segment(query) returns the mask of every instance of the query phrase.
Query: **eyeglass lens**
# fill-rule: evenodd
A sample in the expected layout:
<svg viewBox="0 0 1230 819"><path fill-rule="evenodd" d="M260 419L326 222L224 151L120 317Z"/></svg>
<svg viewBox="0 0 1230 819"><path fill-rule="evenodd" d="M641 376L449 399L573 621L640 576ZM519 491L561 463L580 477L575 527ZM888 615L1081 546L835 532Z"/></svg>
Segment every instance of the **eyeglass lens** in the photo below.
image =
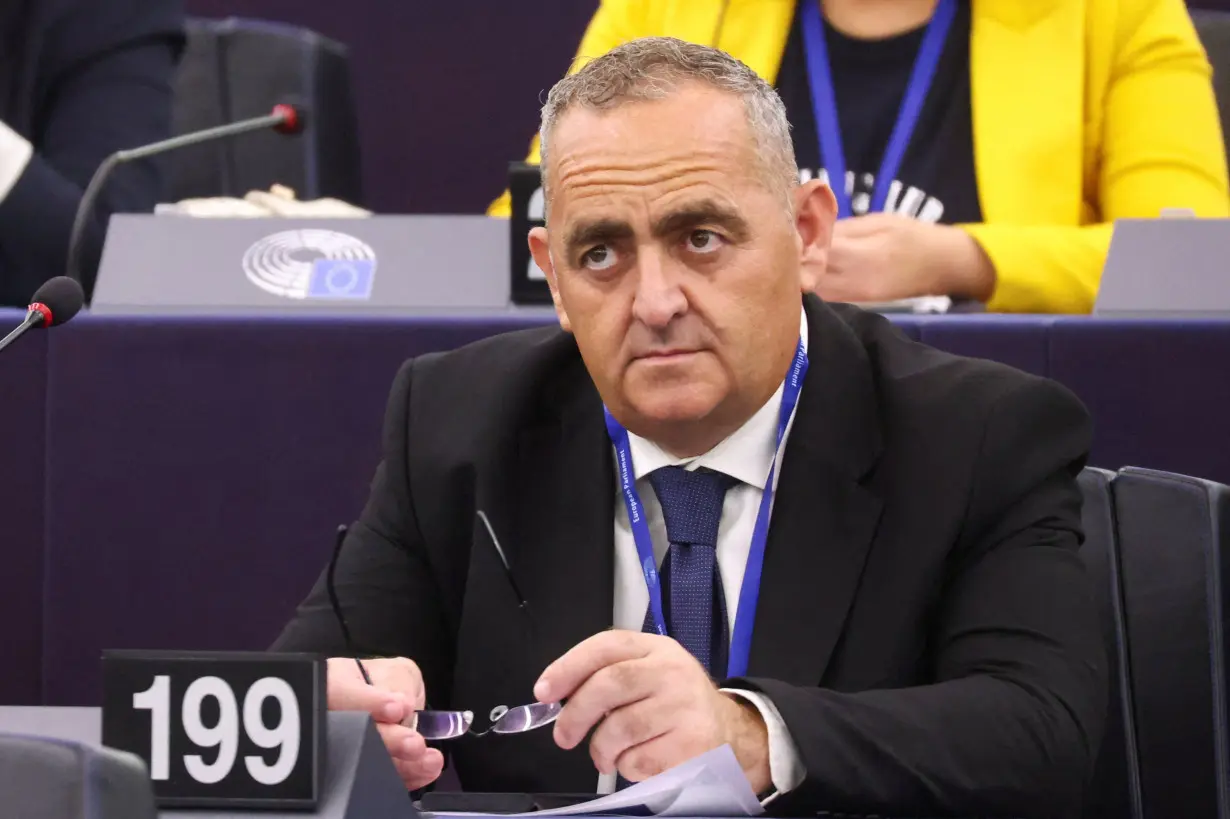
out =
<svg viewBox="0 0 1230 819"><path fill-rule="evenodd" d="M531 731L554 722L563 708L561 703L534 703L513 708L498 706L490 712L491 725L484 731L474 732L477 737L488 733L511 734ZM473 721L473 711L441 711L423 710L415 713L414 724L410 726L426 739L441 740L457 738L470 732Z"/></svg>

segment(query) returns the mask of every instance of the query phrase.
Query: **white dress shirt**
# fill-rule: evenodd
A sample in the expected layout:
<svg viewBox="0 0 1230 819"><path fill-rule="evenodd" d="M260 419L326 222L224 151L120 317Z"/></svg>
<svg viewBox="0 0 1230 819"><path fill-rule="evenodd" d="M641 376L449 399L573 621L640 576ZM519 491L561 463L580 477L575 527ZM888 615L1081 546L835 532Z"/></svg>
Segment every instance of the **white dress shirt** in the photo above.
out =
<svg viewBox="0 0 1230 819"><path fill-rule="evenodd" d="M725 597L728 624L732 631L739 613L737 609L755 523L775 449L778 421L784 389L781 385L771 398L742 427L702 456L685 459L673 457L648 440L629 433L629 444L638 494L642 501L657 563L660 567L670 545L660 504L647 476L663 466L683 466L690 470L705 468L728 475L739 481L725 495L719 529L716 551ZM616 628L640 631L648 608L648 592L621 489L617 485L614 540L615 578L613 623ZM767 726L772 783L777 793L786 793L799 785L805 776L796 748L778 711L769 699L759 693L729 690L733 694L745 698L759 710ZM616 776L600 776L598 793L613 792ZM809 340L805 313L801 312L800 335L805 351ZM783 448L793 422L793 416L787 427ZM774 489L781 469L775 470Z"/></svg>
<svg viewBox="0 0 1230 819"><path fill-rule="evenodd" d="M33 154L33 147L31 143L0 121L0 202L7 198L13 187L24 172Z"/></svg>

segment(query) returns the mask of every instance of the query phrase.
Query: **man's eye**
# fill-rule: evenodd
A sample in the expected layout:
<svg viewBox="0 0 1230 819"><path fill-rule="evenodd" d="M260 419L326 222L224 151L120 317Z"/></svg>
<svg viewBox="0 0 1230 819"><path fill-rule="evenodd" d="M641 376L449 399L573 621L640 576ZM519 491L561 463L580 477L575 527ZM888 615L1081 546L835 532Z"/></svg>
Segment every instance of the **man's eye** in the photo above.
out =
<svg viewBox="0 0 1230 819"><path fill-rule="evenodd" d="M699 253L711 253L719 249L722 244L722 238L716 233L712 231L703 229L692 231L688 237L688 245L690 250Z"/></svg>
<svg viewBox="0 0 1230 819"><path fill-rule="evenodd" d="M612 249L606 246L598 246L583 254L581 258L582 266L590 270L603 270L608 269L614 265L616 261L616 254Z"/></svg>

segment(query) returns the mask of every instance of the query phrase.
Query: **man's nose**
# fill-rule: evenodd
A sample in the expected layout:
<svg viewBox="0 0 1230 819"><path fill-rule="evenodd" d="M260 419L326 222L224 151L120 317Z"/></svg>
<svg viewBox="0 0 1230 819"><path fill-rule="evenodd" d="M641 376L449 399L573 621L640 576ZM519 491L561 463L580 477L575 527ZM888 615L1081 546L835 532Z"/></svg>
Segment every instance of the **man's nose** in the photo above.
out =
<svg viewBox="0 0 1230 819"><path fill-rule="evenodd" d="M643 324L654 329L663 329L673 320L687 311L687 299L680 285L680 273L677 269L677 263L657 248L638 254L637 287L633 305L634 317Z"/></svg>

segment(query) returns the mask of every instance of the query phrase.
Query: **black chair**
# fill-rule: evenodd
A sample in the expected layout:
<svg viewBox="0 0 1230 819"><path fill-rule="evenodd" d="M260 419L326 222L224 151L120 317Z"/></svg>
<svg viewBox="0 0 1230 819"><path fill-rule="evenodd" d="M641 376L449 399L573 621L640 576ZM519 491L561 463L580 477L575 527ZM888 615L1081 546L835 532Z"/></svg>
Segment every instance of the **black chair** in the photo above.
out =
<svg viewBox="0 0 1230 819"><path fill-rule="evenodd" d="M1134 723L1131 706L1131 682L1129 678L1117 537L1111 489L1114 472L1087 467L1078 478L1083 497L1082 521L1086 536L1080 552L1093 583L1106 643L1110 686L1106 724L1101 747L1083 816L1089 819L1143 819L1143 813Z"/></svg>
<svg viewBox="0 0 1230 819"><path fill-rule="evenodd" d="M1122 470L1111 486L1118 532L1130 679L1144 810L1146 819L1172 819L1177 816L1230 818L1227 779L1230 762L1226 712L1227 696L1225 661L1223 566L1230 547L1230 489L1217 483L1158 471L1130 468Z"/></svg>
<svg viewBox="0 0 1230 819"><path fill-rule="evenodd" d="M1230 152L1230 12L1202 9L1194 9L1190 12L1199 37L1205 49L1213 69L1213 86L1219 109L1223 134Z"/></svg>
<svg viewBox="0 0 1230 819"><path fill-rule="evenodd" d="M179 134L269 113L273 106L284 101L302 105L306 111L304 133L290 137L267 131L181 150L167 158L168 200L215 196L241 197L251 190L266 190L275 182L293 188L300 199L334 197L362 205L357 119L353 99L347 47L304 28L274 23L232 18L224 20L190 19L188 26L188 42L176 79L172 129Z"/></svg>
<svg viewBox="0 0 1230 819"><path fill-rule="evenodd" d="M0 792L3 796L2 816L18 819L157 819L153 790L144 762L134 755L106 748L73 742L0 733Z"/></svg>

